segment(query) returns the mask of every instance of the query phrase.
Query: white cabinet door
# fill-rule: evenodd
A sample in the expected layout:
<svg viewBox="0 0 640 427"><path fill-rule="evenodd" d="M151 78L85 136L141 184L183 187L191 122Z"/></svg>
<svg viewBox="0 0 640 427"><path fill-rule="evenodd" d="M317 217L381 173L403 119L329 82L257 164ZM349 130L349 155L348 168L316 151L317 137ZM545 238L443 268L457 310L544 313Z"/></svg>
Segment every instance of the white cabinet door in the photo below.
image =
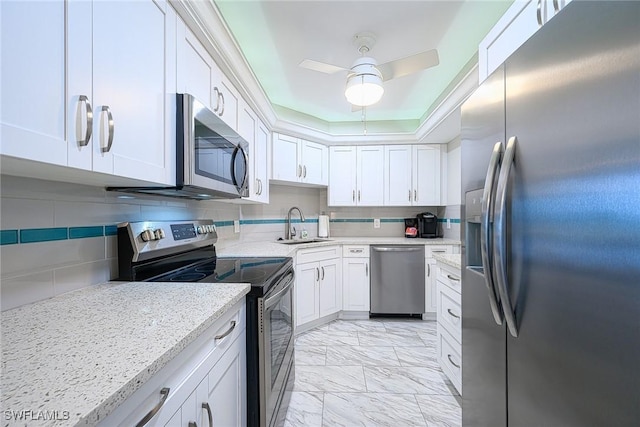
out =
<svg viewBox="0 0 640 427"><path fill-rule="evenodd" d="M317 262L300 264L296 268L296 279L295 283L296 297L296 326L300 325L319 318L318 299L318 293L319 265Z"/></svg>
<svg viewBox="0 0 640 427"><path fill-rule="evenodd" d="M366 258L343 258L343 310L348 311L370 311L370 289L369 266L369 260Z"/></svg>
<svg viewBox="0 0 640 427"><path fill-rule="evenodd" d="M298 139L277 133L273 135L272 162L272 179L282 181L297 182L302 172L302 167L298 160Z"/></svg>
<svg viewBox="0 0 640 427"><path fill-rule="evenodd" d="M166 96L165 66L170 66L165 47L166 3L147 0L132 2L114 2L94 1L93 6L93 69L94 122L93 170L133 178L161 183L166 182L165 125L167 118L165 103L169 101Z"/></svg>
<svg viewBox="0 0 640 427"><path fill-rule="evenodd" d="M5 155L61 165L67 165L67 145L65 137L65 2L61 0L44 2L0 1L2 50L1 55L1 136L0 152ZM85 108L76 96L70 100L70 112ZM91 93L83 93L87 97L91 98ZM90 33L83 36L90 38Z"/></svg>
<svg viewBox="0 0 640 427"><path fill-rule="evenodd" d="M413 174L413 185L414 195L412 204L419 206L437 206L441 204L441 147L438 145L417 145L413 147L413 164L412 168Z"/></svg>
<svg viewBox="0 0 640 427"><path fill-rule="evenodd" d="M235 341L209 373L208 380L208 396L198 403L198 409L201 415L201 422L196 423L199 426L209 425L208 411L202 407L202 403L207 403L210 409L214 426L246 426L246 336L244 331Z"/></svg>
<svg viewBox="0 0 640 427"><path fill-rule="evenodd" d="M178 24L177 63L178 92L191 94L202 103L213 110L217 108L218 98L213 92L214 82L221 80L221 72L215 63L213 59L193 33L187 28L185 23L179 19Z"/></svg>
<svg viewBox="0 0 640 427"><path fill-rule="evenodd" d="M385 164L384 171L384 204L388 206L411 206L414 198L414 194L412 183L412 146L408 145L399 145L395 146L384 146L384 160Z"/></svg>
<svg viewBox="0 0 640 427"><path fill-rule="evenodd" d="M356 203L360 206L382 206L384 203L384 150L383 146L366 146L364 147L357 147L357 186Z"/></svg>
<svg viewBox="0 0 640 427"><path fill-rule="evenodd" d="M336 313L342 309L342 288L341 263L339 259L326 260L319 263L320 272L319 289L319 318L331 314Z"/></svg>
<svg viewBox="0 0 640 427"><path fill-rule="evenodd" d="M356 160L357 152L356 147L342 147L334 146L329 148L329 160L330 166L329 171L328 206L356 206L356 198L357 176L356 172L357 164Z"/></svg>
<svg viewBox="0 0 640 427"><path fill-rule="evenodd" d="M254 186L257 186L257 194L253 193L253 200L263 203L269 203L269 174L268 167L270 163L269 152L270 154L269 146L270 134L267 128L262 122L258 120L258 125L256 135L254 154L253 158L254 170Z"/></svg>
<svg viewBox="0 0 640 427"><path fill-rule="evenodd" d="M300 142L302 171L302 182L311 184L326 185L328 184L328 147L323 145L307 141L301 140Z"/></svg>
<svg viewBox="0 0 640 427"><path fill-rule="evenodd" d="M220 108L217 112L224 122L234 130L238 130L238 109L240 102L240 97L239 93L230 81L221 73L221 79L219 83L220 104Z"/></svg>

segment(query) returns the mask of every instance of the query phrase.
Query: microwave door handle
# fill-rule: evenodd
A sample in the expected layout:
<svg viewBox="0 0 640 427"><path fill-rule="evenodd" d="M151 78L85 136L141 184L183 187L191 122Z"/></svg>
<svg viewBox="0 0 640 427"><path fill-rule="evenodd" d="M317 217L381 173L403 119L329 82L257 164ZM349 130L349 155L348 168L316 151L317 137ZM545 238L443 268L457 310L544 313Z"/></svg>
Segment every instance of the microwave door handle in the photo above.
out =
<svg viewBox="0 0 640 427"><path fill-rule="evenodd" d="M497 325L503 325L503 319L494 277L491 259L489 255L492 251L491 245L492 241L491 230L493 219L492 215L495 202L495 198L494 183L500 167L500 162L502 155L502 146L501 142L497 142L494 146L491 156L489 166L486 177L482 201L481 226L480 240L481 246L481 256L485 283L488 291L490 307L495 321Z"/></svg>
<svg viewBox="0 0 640 427"><path fill-rule="evenodd" d="M240 145L237 145L234 150L232 157L232 164L231 168L232 174L232 179L240 193L244 192L248 184L248 168L249 168L247 155ZM241 153L244 159L245 169L243 178L241 182L238 181L236 173L235 164L235 160L238 153Z"/></svg>
<svg viewBox="0 0 640 427"><path fill-rule="evenodd" d="M518 329L514 310L512 306L508 289L507 266L506 260L507 254L507 219L506 210L508 185L510 172L514 162L515 150L517 141L517 137L511 137L508 142L505 151L499 176L498 185L496 193L496 207L494 225L494 263L496 270L496 276L498 288L504 315L510 333L514 338L518 338Z"/></svg>

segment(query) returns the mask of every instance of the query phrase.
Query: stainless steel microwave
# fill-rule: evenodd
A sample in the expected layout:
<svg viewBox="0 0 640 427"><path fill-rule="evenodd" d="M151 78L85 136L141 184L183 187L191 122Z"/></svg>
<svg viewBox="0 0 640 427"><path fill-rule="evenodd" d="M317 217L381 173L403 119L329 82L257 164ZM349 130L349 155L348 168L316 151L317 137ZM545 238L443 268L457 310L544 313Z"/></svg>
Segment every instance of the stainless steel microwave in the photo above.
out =
<svg viewBox="0 0 640 427"><path fill-rule="evenodd" d="M248 143L206 106L190 94L177 94L176 117L176 185L171 187L126 187L108 188L108 190L201 200L216 199L230 199L248 196L249 170Z"/></svg>

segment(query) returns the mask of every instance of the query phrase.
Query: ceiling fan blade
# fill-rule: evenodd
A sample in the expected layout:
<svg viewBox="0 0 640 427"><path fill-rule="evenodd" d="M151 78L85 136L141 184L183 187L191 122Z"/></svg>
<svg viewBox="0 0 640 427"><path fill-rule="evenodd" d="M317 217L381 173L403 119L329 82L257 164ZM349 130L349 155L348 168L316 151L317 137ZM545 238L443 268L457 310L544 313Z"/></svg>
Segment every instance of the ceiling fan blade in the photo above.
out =
<svg viewBox="0 0 640 427"><path fill-rule="evenodd" d="M305 59L299 65L300 67L320 72L328 74L333 74L337 72L344 71L348 71L348 69L333 65L313 60Z"/></svg>
<svg viewBox="0 0 640 427"><path fill-rule="evenodd" d="M432 49L427 51L385 63L377 66L377 67L385 81L390 79L404 76L410 74L435 66L439 64L439 57L436 49Z"/></svg>
<svg viewBox="0 0 640 427"><path fill-rule="evenodd" d="M362 110L363 108L363 107L356 105L352 104L351 107L351 112L358 112Z"/></svg>

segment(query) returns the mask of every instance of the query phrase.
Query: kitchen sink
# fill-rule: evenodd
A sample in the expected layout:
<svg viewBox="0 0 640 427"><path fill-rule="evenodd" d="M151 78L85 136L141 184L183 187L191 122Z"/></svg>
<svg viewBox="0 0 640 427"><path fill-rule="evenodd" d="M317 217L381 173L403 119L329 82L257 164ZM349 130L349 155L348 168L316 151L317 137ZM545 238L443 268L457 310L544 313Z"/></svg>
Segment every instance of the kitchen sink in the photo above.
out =
<svg viewBox="0 0 640 427"><path fill-rule="evenodd" d="M329 239L319 238L315 238L313 239L298 239L282 240L278 240L277 243L289 245L294 245L310 243L324 242L328 242L332 241Z"/></svg>

